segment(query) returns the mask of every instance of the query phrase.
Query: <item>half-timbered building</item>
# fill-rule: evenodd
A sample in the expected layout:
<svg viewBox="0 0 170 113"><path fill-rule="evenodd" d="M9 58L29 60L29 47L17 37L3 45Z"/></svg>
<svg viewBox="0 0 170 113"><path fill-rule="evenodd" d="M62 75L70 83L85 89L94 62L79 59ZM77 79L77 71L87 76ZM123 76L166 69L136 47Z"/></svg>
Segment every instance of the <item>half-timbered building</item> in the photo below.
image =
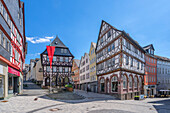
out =
<svg viewBox="0 0 170 113"><path fill-rule="evenodd" d="M50 86L50 83L51 83L51 86L55 87L56 86L64 86L64 85L72 82L71 79L71 75L72 61L74 57L70 51L68 47L65 46L61 40L57 36L50 45L51 46L55 46L55 49L52 64L52 70L50 67L50 63L47 51L47 49L42 53L41 54L41 59L43 71L43 86ZM49 81L51 80L51 82Z"/></svg>
<svg viewBox="0 0 170 113"><path fill-rule="evenodd" d="M142 81L143 83L144 69L144 52L145 52L141 46L134 40L124 31L119 30L112 26L108 23L104 21L102 21L98 37L96 48L96 58L97 72L96 72L98 79L98 92L101 93L106 93L114 95L121 99L130 99L134 97L136 95L143 93L143 86Z"/></svg>

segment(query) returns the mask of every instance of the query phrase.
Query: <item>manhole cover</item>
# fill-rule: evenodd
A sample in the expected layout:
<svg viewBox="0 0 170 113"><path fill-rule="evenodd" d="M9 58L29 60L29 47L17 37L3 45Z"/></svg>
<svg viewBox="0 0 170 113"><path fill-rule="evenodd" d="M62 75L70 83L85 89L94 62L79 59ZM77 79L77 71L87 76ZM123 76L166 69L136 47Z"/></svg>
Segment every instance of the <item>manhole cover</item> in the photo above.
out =
<svg viewBox="0 0 170 113"><path fill-rule="evenodd" d="M54 108L52 109L48 109L51 111L55 111L62 110L58 108Z"/></svg>

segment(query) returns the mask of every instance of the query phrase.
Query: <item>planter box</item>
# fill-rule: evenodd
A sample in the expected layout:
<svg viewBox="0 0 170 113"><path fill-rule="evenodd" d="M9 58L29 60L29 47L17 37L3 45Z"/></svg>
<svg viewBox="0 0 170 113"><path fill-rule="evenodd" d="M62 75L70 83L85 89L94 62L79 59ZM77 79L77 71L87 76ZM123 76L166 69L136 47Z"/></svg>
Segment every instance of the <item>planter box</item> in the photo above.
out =
<svg viewBox="0 0 170 113"><path fill-rule="evenodd" d="M73 90L73 88L66 87L67 91L68 91L72 92Z"/></svg>
<svg viewBox="0 0 170 113"><path fill-rule="evenodd" d="M140 97L134 97L134 100L140 100Z"/></svg>

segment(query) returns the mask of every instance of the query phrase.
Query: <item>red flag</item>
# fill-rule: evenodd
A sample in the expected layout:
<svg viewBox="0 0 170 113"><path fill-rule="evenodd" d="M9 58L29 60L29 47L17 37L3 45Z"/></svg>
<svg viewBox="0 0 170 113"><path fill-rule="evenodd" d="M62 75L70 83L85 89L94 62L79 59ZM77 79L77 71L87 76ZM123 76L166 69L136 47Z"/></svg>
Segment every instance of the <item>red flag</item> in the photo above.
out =
<svg viewBox="0 0 170 113"><path fill-rule="evenodd" d="M55 49L55 46L46 46L47 48L48 55L50 63L50 68L52 68L52 62Z"/></svg>

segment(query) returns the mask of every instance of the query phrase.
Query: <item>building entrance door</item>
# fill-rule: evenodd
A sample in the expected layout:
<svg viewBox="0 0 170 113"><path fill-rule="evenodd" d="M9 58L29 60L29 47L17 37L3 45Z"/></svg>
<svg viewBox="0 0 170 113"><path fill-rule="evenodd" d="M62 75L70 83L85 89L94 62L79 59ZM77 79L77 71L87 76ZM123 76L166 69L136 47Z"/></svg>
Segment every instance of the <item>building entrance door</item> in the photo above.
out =
<svg viewBox="0 0 170 113"><path fill-rule="evenodd" d="M13 90L14 88L13 93L16 94L14 93L19 93L19 88L18 81L18 77L14 77L13 80L14 78L14 83Z"/></svg>

